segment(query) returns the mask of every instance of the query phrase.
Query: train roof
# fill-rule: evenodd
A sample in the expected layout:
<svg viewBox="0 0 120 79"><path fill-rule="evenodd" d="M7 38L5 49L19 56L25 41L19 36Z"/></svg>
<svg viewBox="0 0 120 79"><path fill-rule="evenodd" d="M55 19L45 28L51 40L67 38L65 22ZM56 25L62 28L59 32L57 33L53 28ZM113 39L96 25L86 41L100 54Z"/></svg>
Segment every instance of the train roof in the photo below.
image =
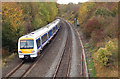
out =
<svg viewBox="0 0 120 79"><path fill-rule="evenodd" d="M22 38L35 38L36 39L41 36L45 34L46 33L56 25L60 22L60 19L58 19L49 24L37 30L25 35L21 37L20 36L20 40Z"/></svg>

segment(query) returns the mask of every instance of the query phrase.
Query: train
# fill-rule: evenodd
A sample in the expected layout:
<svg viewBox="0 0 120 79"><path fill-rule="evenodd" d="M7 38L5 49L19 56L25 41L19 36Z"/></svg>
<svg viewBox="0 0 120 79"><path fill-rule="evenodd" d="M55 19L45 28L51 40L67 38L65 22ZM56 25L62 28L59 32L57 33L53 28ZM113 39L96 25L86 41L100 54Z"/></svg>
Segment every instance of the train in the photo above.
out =
<svg viewBox="0 0 120 79"><path fill-rule="evenodd" d="M40 55L41 51L46 44L50 42L50 41L55 35L57 33L61 26L60 23L60 19L57 19L47 25L37 30L23 36L19 38L18 43L18 52L19 58L24 60L25 59L30 59L28 58L34 59L38 57Z"/></svg>

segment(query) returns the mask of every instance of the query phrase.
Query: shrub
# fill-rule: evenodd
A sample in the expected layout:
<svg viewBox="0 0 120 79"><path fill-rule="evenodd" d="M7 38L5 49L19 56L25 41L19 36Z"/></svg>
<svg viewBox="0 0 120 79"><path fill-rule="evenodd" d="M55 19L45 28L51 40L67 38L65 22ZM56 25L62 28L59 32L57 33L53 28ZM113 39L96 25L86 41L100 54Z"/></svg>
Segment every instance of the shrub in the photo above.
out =
<svg viewBox="0 0 120 79"><path fill-rule="evenodd" d="M115 17L118 13L118 6L115 6L112 10L112 16Z"/></svg>
<svg viewBox="0 0 120 79"><path fill-rule="evenodd" d="M107 65L108 59L106 53L108 53L108 52L105 48L101 48L97 51L98 53L98 59L97 59L100 63L101 64L105 66Z"/></svg>
<svg viewBox="0 0 120 79"><path fill-rule="evenodd" d="M8 52L13 52L17 50L17 41L20 36L24 34L24 30L23 25L24 27L24 21L25 23L24 18L23 11L20 6L17 5L17 3L2 3L2 27L3 25L2 30L2 40L3 44L2 42L2 47L8 50L10 51Z"/></svg>
<svg viewBox="0 0 120 79"><path fill-rule="evenodd" d="M91 40L90 41L95 44L104 40L104 35L102 29L98 29L98 30L92 32L91 35Z"/></svg>
<svg viewBox="0 0 120 79"><path fill-rule="evenodd" d="M84 29L84 33L86 37L91 37L91 33L96 30L97 30L98 28L99 30L101 25L97 19L91 19L93 20L88 20L88 21Z"/></svg>
<svg viewBox="0 0 120 79"><path fill-rule="evenodd" d="M98 15L100 15L105 17L110 16L115 16L116 15L115 12L112 12L106 8L105 8L101 7L103 8L98 8L95 12L96 17Z"/></svg>
<svg viewBox="0 0 120 79"><path fill-rule="evenodd" d="M88 2L90 3L87 2L85 3L83 3L80 7L78 17L80 25L81 25L87 22L88 20L91 16L90 15L92 11L93 13L93 10L92 10L95 4L96 3L90 2L92 3Z"/></svg>
<svg viewBox="0 0 120 79"><path fill-rule="evenodd" d="M99 48L95 54L97 56L93 56L95 61L96 61L102 66L108 66L110 62L111 64L112 60L113 58L114 60L113 55L113 54L117 52L118 48L117 44L116 43L118 41L115 41L115 44L113 41L111 41L107 42L107 44L105 46L105 48Z"/></svg>

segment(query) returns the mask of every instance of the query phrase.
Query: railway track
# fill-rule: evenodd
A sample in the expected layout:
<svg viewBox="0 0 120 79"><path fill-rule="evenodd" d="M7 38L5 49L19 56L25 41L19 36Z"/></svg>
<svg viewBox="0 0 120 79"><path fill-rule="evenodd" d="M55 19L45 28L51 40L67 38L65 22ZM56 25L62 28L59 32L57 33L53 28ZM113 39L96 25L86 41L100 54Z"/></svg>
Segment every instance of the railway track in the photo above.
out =
<svg viewBox="0 0 120 79"><path fill-rule="evenodd" d="M67 27L68 31L69 36L68 34L67 37L67 39L65 40L67 40L65 44L65 46L62 53L58 63L57 65L54 73L53 76L54 79L58 77L69 77L70 73L71 63L72 51L71 53L72 49L72 41L71 37L72 39L71 32L71 31L69 27ZM66 24L66 23L65 22L65 24Z"/></svg>
<svg viewBox="0 0 120 79"><path fill-rule="evenodd" d="M25 77L28 72L33 68L38 61L39 58L43 56L43 52L41 55L40 53L40 56L33 61L35 62L30 63L32 62L26 62L22 61L21 63L10 72L6 75L6 78L15 77L19 77L20 78Z"/></svg>
<svg viewBox="0 0 120 79"><path fill-rule="evenodd" d="M73 31L71 28L70 24L66 22L66 27L68 25L67 29L68 29L67 43L66 41L65 45L64 50L60 59L57 65L55 72L53 76L54 79L58 77L73 77L77 76L82 77L84 76L84 72L85 74L88 72L85 73L85 69L86 71L84 63L86 61L83 61L83 53L81 53L81 55L80 59L81 57L80 62L81 60L79 68L76 66L78 66L77 59L77 55L76 57L77 54L75 40L76 42L75 38L75 34L74 36ZM77 71L77 69L80 69L81 70L79 74ZM75 72L74 74L72 73ZM88 77L87 75L86 77ZM82 50L83 52L83 49Z"/></svg>

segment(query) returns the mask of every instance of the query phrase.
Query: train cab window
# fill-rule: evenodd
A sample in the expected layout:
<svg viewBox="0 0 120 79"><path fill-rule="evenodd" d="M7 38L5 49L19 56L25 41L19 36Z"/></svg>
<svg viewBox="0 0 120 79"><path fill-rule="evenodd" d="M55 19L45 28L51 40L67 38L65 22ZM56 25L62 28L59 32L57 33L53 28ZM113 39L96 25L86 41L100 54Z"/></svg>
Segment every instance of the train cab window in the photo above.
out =
<svg viewBox="0 0 120 79"><path fill-rule="evenodd" d="M40 46L40 38L36 40L37 44L37 48L41 47Z"/></svg>
<svg viewBox="0 0 120 79"><path fill-rule="evenodd" d="M42 35L42 45L47 39L47 35L46 33L43 37Z"/></svg>
<svg viewBox="0 0 120 79"><path fill-rule="evenodd" d="M20 40L20 49L33 49L34 47L34 41L32 40Z"/></svg>

